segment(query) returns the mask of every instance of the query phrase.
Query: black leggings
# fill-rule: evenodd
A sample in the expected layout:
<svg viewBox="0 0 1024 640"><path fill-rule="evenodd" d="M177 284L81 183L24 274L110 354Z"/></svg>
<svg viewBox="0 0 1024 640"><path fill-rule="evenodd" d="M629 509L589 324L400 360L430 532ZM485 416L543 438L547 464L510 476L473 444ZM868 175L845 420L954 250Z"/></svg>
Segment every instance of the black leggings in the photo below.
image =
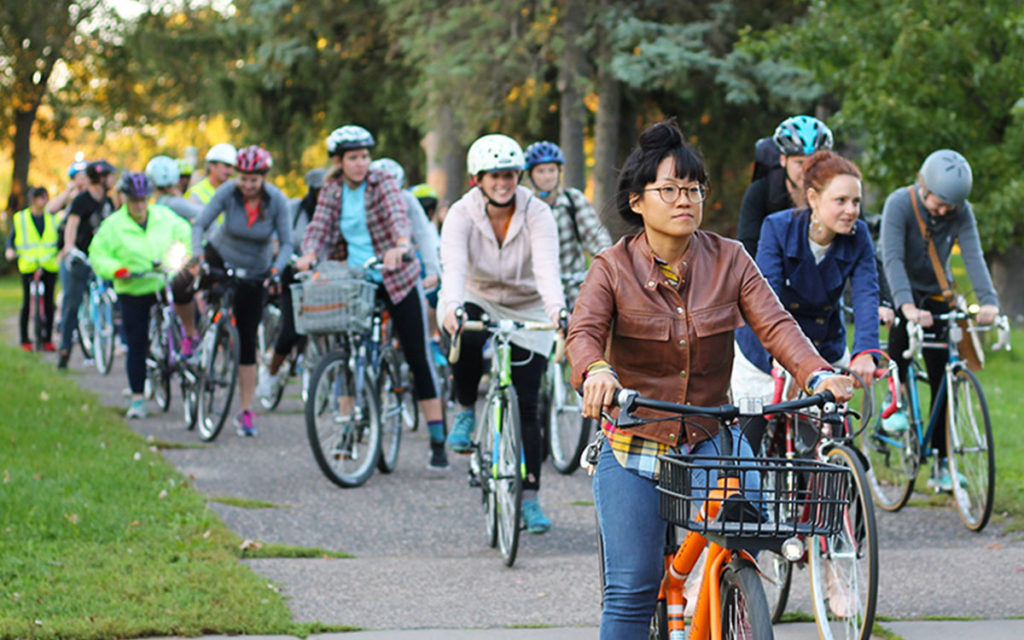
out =
<svg viewBox="0 0 1024 640"><path fill-rule="evenodd" d="M274 347L274 352L282 356L287 356L303 337L298 335L295 329L293 308L291 294L291 285L296 282L294 277L295 271L293 265L287 265L283 271L281 277L281 291L277 305L281 313L280 331Z"/></svg>
<svg viewBox="0 0 1024 640"><path fill-rule="evenodd" d="M406 359L413 376L416 397L419 401L437 398L439 394L437 379L429 358L427 327L422 289L418 283L398 304L394 304L385 292L385 301Z"/></svg>
<svg viewBox="0 0 1024 640"><path fill-rule="evenodd" d="M538 410L539 389L547 364L547 357L512 344L511 351L513 386L517 393L528 477L523 484L524 489L537 491L540 487L541 464L543 448ZM471 407L475 405L480 380L483 373L483 348L488 335L483 332L467 332L462 334L460 358L452 367L455 397L460 404ZM464 306L468 319L479 319L483 312L480 307L467 302Z"/></svg>
<svg viewBox="0 0 1024 640"><path fill-rule="evenodd" d="M261 281L247 279L237 281L235 290L233 309L236 327L239 334L239 365L256 364L258 327L260 323L265 299L265 290ZM172 280L171 286L174 304L186 304L194 299L193 284L194 278L186 269L182 269ZM206 261L212 269L225 270L224 260L212 245L206 245L204 252ZM214 284L211 288L222 289L222 285ZM201 284L205 289L210 287L201 280Z"/></svg>
<svg viewBox="0 0 1024 640"><path fill-rule="evenodd" d="M926 348L922 350L931 391L932 403L929 415L936 414L931 446L939 451L941 458L946 456L946 403L934 404L944 377L945 367L949 356L945 349ZM901 321L890 332L889 337L888 352L899 368L900 379L905 385L907 381L907 360L901 355L908 346L909 339L906 327L906 320L901 311L896 310ZM924 331L926 341L946 341L948 332L945 323L937 323ZM950 307L946 302L928 298L918 307L934 314L948 313Z"/></svg>
<svg viewBox="0 0 1024 640"><path fill-rule="evenodd" d="M148 334L150 318L150 310L157 302L155 294L136 296L124 294L119 294L118 299L121 306L122 321L128 348L126 363L126 373L132 394L143 394L146 376L146 358L149 347L149 338Z"/></svg>
<svg viewBox="0 0 1024 640"><path fill-rule="evenodd" d="M54 300L54 292L57 274L43 270L41 277L44 289L43 296L43 304L45 316L45 320L40 339L45 343L51 342L55 309ZM29 321L31 288L34 278L34 273L22 273L21 277L23 288L23 301L19 321L21 344L30 343L28 321Z"/></svg>

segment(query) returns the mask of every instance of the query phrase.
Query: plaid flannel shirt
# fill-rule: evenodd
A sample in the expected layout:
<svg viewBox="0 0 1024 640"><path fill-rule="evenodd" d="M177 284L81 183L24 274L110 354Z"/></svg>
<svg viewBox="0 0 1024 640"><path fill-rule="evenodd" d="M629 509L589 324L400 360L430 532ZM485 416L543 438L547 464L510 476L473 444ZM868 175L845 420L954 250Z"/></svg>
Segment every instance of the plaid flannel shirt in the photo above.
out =
<svg viewBox="0 0 1024 640"><path fill-rule="evenodd" d="M381 258L387 250L396 247L399 238L411 239L411 225L406 214L406 204L396 181L383 171L376 170L369 173L366 180L367 187L365 197L366 221L375 254ZM302 252L336 260L345 260L347 256L347 245L341 231L343 184L340 172L331 174L322 188L312 219L308 224L302 246ZM382 270L383 285L392 303L399 304L417 284L419 273L419 263L414 260L402 263L398 268Z"/></svg>
<svg viewBox="0 0 1024 640"><path fill-rule="evenodd" d="M609 232L605 229L593 207L582 192L577 189L568 188L560 191L552 206L558 226L561 274L570 274L587 271L586 254L595 255L612 244ZM570 212L570 198L575 205L576 213L576 225L579 231L579 239L577 239Z"/></svg>

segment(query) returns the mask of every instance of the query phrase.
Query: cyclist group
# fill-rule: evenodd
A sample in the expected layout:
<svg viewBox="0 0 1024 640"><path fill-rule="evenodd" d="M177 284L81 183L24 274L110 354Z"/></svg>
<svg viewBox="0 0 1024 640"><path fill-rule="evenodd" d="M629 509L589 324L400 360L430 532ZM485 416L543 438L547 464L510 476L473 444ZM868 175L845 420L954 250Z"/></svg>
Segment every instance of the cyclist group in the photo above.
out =
<svg viewBox="0 0 1024 640"><path fill-rule="evenodd" d="M956 242L981 305L977 321L990 324L998 312L998 301L985 265L970 204L971 168L961 154L944 148L927 156L914 183L889 195L882 213L880 274L870 233L861 217L862 187L860 169L832 150L833 133L818 119L799 115L782 122L772 136L779 163L750 185L741 208L737 242L701 229L710 183L704 161L672 120L648 127L620 171L613 211L635 231L614 244L582 192L560 187L561 151L551 142L537 142L523 150L513 138L495 133L481 137L468 149L467 164L473 187L449 207L439 234L438 193L424 184L404 191L404 170L392 160L370 161L375 137L361 126L347 125L332 131L325 142L332 166L307 174L307 196L292 205L266 177L273 163L267 150L218 143L206 155L206 177L183 193L192 166L163 156L152 159L144 173L124 172L114 201L107 194L116 170L104 161L72 166L73 187L53 201L42 188L30 191L30 207L18 213L8 246L26 286L40 269L50 317L56 272L71 245L88 254L99 277L112 280L120 301L132 398L128 417L145 417L144 383L149 314L164 280L155 274L177 243L193 258L172 278L173 301L186 334L182 350L187 357L197 341L195 279L203 286L202 265L243 274L234 299L239 345L239 435L257 435L253 398L269 394L280 383L281 367L298 340L287 295L282 329L265 374L257 381L257 331L265 299L323 260L344 261L355 267L380 260L380 291L391 315L430 434L430 468L449 468L446 451L470 451L486 336L467 333L451 372L455 418L446 434L439 380L431 349L432 319L449 336L458 333L462 317L559 323L573 306L565 334L574 388L582 388L584 416L601 419L623 386L653 399L707 407L750 396L770 400L773 357L810 394L829 390L839 402L851 399L856 381L832 368L841 365L870 383L879 357L879 326L900 319L890 335L889 351L902 368L907 321L931 328L933 316L951 307L927 255L932 241L944 266ZM662 572L665 523L658 514L659 455L673 449L698 454L716 451L721 439L697 421L656 423L628 431L604 423L594 482L605 582L602 638L646 638ZM511 337L514 384L524 444L523 521L528 532L542 533L552 527L539 502L543 435L538 413L538 393L555 335L522 331ZM77 261L65 276L58 366L66 367L82 296L91 273ZM751 458L761 433L755 423L733 431L734 453ZM586 271L590 271L579 291L564 288L560 274ZM940 355L927 361L934 396L945 362ZM954 483L942 465L932 483L945 491ZM59 221L46 211L68 207L60 250ZM852 319L841 305L845 289L851 290ZM31 350L23 309L20 341ZM944 452L944 431L937 429L932 445ZM44 327L43 348L54 351L49 327ZM852 349L847 347L846 324L856 327ZM891 304L879 293L891 288Z"/></svg>

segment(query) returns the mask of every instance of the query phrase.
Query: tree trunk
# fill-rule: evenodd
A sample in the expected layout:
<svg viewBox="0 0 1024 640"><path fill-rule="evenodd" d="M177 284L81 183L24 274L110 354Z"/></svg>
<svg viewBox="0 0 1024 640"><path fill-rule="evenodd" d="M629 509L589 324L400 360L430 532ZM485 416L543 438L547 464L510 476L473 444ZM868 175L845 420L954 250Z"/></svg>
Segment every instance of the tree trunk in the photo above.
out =
<svg viewBox="0 0 1024 640"><path fill-rule="evenodd" d="M581 45L583 35L586 10L586 4L581 0L565 0L561 6L563 12L562 23L562 35L564 46L560 59L558 86L561 92L560 107L560 146L565 156L563 179L564 186L582 189L586 186L585 170L584 137L586 111L583 101L583 78L584 52Z"/></svg>
<svg viewBox="0 0 1024 640"><path fill-rule="evenodd" d="M999 295L999 300L1002 313L1009 315L1011 321L1017 324L1024 322L1024 278L1020 278L1024 270L1024 248L1015 247L991 258L991 274L995 288Z"/></svg>
<svg viewBox="0 0 1024 640"><path fill-rule="evenodd" d="M462 194L466 179L466 165L465 150L461 143L461 131L454 120L454 112L451 106L446 104L439 110L438 124L439 144L441 167L444 174L444 188L439 199L439 203L450 204L459 198Z"/></svg>
<svg viewBox="0 0 1024 640"><path fill-rule="evenodd" d="M594 205L608 229L614 229L618 217L615 211L616 178L618 162L621 92L621 85L608 70L602 69L598 75L598 107L595 124L595 165L593 174L594 186Z"/></svg>
<svg viewBox="0 0 1024 640"><path fill-rule="evenodd" d="M31 157L31 132L35 121L39 103L35 102L26 110L18 110L15 114L15 127L11 189L7 207L10 213L14 213L25 206L25 194L28 184L28 176Z"/></svg>

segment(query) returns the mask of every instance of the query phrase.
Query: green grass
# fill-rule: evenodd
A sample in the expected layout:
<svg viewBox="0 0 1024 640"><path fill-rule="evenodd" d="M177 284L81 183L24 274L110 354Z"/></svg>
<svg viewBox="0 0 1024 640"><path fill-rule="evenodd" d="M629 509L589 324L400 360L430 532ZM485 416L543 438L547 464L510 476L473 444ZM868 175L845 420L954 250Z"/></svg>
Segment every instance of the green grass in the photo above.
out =
<svg viewBox="0 0 1024 640"><path fill-rule="evenodd" d="M315 632L345 630L318 624L296 625L281 594L238 559L255 555L241 550L241 540L220 521L201 495L145 441L129 429L122 418L35 357L12 346L0 345L0 387L6 412L0 424L0 638L107 638L215 634L279 634L308 635ZM20 292L11 293L13 279L0 279L0 315L20 305ZM267 545L257 553L262 557L300 557L299 549ZM313 558L331 554L318 549L302 551Z"/></svg>
<svg viewBox="0 0 1024 640"><path fill-rule="evenodd" d="M280 544L267 544L255 546L249 545L241 551L241 557L246 558L309 558L332 559L346 559L356 557L348 553L329 550L318 547L308 547Z"/></svg>
<svg viewBox="0 0 1024 640"><path fill-rule="evenodd" d="M249 509L265 509L288 508L288 505L282 505L267 501L230 496L209 497L209 501L235 507Z"/></svg>

